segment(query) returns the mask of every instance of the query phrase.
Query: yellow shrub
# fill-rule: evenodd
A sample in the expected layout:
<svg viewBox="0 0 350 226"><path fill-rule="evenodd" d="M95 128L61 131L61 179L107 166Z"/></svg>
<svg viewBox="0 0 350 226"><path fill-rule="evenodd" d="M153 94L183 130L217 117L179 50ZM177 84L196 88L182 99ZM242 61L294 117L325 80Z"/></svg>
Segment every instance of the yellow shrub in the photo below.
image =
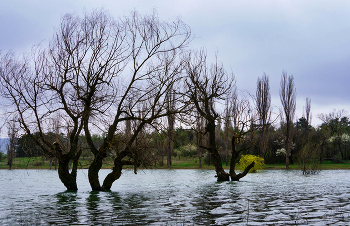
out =
<svg viewBox="0 0 350 226"><path fill-rule="evenodd" d="M242 155L240 160L237 166L238 166L238 170L239 169L242 171L250 164L254 161L255 163L254 167L249 171L252 172L257 172L257 170L262 170L264 165L264 159L258 156L252 155Z"/></svg>

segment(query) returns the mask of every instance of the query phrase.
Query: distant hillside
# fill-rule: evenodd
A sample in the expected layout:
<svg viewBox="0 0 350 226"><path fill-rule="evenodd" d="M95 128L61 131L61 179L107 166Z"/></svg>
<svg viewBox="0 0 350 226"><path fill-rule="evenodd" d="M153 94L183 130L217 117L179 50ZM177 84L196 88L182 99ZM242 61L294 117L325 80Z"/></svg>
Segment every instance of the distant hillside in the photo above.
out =
<svg viewBox="0 0 350 226"><path fill-rule="evenodd" d="M9 138L0 138L0 152L5 153L7 153L6 147L8 142L9 142Z"/></svg>

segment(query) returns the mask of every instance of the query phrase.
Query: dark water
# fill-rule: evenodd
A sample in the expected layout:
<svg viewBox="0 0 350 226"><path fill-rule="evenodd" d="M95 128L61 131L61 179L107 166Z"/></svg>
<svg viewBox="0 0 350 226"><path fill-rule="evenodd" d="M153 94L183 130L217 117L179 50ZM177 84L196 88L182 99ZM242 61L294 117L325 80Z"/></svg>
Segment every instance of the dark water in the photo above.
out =
<svg viewBox="0 0 350 226"><path fill-rule="evenodd" d="M79 192L65 192L64 186L60 183L56 171L42 170L0 170L0 225L153 225L304 225L350 225L350 171L345 170L329 171L322 171L319 175L311 176L304 176L298 171L266 171L255 174L249 174L239 182L216 182L213 171L201 170L141 170L134 176L133 171L125 170L121 178L115 182L112 188L112 192L90 192L86 170L79 171L78 178ZM104 169L100 175L106 175L109 171Z"/></svg>

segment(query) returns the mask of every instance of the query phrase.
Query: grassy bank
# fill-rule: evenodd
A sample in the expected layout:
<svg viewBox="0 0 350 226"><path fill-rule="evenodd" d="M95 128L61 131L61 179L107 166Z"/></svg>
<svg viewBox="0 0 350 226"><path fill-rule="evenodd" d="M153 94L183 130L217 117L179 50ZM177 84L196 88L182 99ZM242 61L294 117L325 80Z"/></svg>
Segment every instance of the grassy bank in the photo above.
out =
<svg viewBox="0 0 350 226"><path fill-rule="evenodd" d="M50 161L43 157L23 157L19 158L15 158L13 164L12 169L50 169ZM189 158L173 158L171 169L199 169L199 163L198 158L193 157L193 158L187 157ZM320 165L320 169L324 170L345 169L350 169L350 162L344 163L333 163L330 161L326 161ZM263 168L267 170L285 169L285 164L266 164ZM79 168L83 169L87 169L92 159L85 158L87 159L81 159L80 163ZM159 163L150 167L152 169L167 169L166 163L166 159L164 158L163 166ZM103 168L110 169L113 167L113 162L111 159L105 161ZM2 159L0 162L0 169L8 169L7 159ZM215 166L202 163L202 169L214 169ZM290 165L290 169L294 170L300 168L300 166L296 164ZM225 163L223 165L225 169L229 170L229 164L227 167ZM52 163L51 169L55 169L55 167Z"/></svg>

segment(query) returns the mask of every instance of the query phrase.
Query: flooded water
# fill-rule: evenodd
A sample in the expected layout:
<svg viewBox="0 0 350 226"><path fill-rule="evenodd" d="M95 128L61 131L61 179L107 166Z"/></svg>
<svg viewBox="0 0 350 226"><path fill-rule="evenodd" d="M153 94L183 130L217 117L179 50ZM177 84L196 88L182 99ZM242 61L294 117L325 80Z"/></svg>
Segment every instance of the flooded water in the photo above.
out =
<svg viewBox="0 0 350 226"><path fill-rule="evenodd" d="M216 182L214 171L202 170L140 170L136 176L129 170L125 170L121 178L115 182L112 188L112 192L91 192L88 182L86 170L79 170L78 175L79 192L65 192L65 188L58 179L57 171L43 170L0 170L0 225L150 225L307 225L350 225L350 171L345 170L329 171L321 171L320 175L303 176L300 171L266 171L255 174L249 174L239 182ZM109 171L104 169L100 176L106 175Z"/></svg>

